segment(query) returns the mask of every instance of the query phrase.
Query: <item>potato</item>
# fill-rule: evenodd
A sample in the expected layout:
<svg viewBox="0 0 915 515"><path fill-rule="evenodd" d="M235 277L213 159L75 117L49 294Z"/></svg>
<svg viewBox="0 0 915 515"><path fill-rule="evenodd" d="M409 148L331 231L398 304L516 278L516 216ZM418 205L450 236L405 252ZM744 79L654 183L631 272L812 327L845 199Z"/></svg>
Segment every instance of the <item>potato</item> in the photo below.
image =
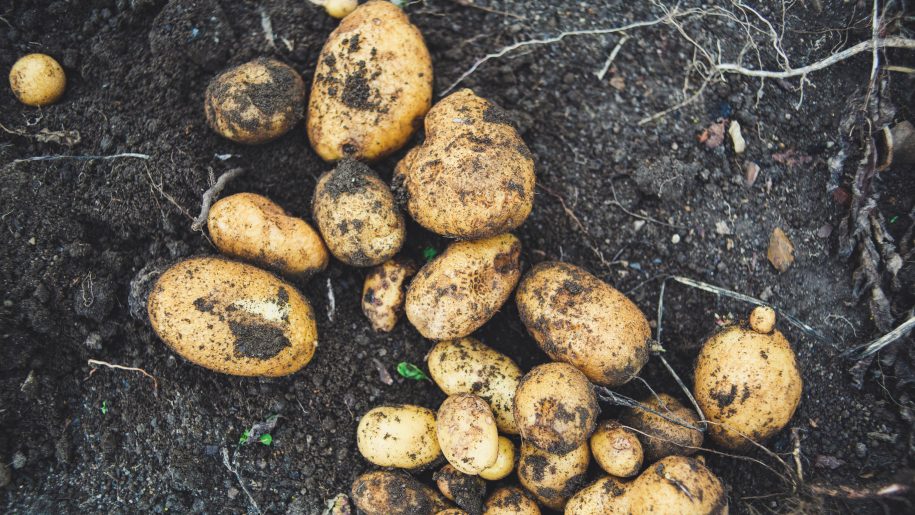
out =
<svg viewBox="0 0 915 515"><path fill-rule="evenodd" d="M38 53L32 53L19 58L11 68L9 78L11 89L19 101L24 104L37 107L46 106L57 102L64 93L66 86L66 75L60 64L53 58L47 55Z"/></svg>
<svg viewBox="0 0 915 515"><path fill-rule="evenodd" d="M585 480L590 458L590 454L587 443L583 443L577 448L564 454L555 454L544 451L522 440L518 472L518 476L522 486L532 493L539 502L548 507L555 510L562 510L569 498L580 489Z"/></svg>
<svg viewBox="0 0 915 515"><path fill-rule="evenodd" d="M423 407L411 405L378 406L369 411L360 419L357 429L357 447L364 458L373 464L384 467L395 467L407 469L421 469L437 463L442 455L435 429L436 417L433 411Z"/></svg>
<svg viewBox="0 0 915 515"><path fill-rule="evenodd" d="M266 197L251 193L240 193L220 199L210 209L207 222L209 232L213 242L221 253L247 260L292 276L307 276L324 270L328 262L328 252L317 232L302 219L290 216L279 206Z"/></svg>
<svg viewBox="0 0 915 515"><path fill-rule="evenodd" d="M540 346L553 360L570 363L580 370L593 382L607 386L621 385L636 376L649 358L649 342L651 335L647 319L637 306L621 293L580 267L562 262L542 262L535 266L524 276L517 290L516 297L520 317L530 333Z"/></svg>
<svg viewBox="0 0 915 515"><path fill-rule="evenodd" d="M478 515L482 513L486 487L486 482L480 477L462 473L448 463L433 475L440 492L448 499L454 502L463 510L471 514Z"/></svg>
<svg viewBox="0 0 915 515"><path fill-rule="evenodd" d="M520 368L507 356L485 345L475 338L468 337L439 342L427 354L426 359L431 377L446 394L471 393L478 395L490 405L501 433L512 434L519 434L513 412L513 399L522 375Z"/></svg>
<svg viewBox="0 0 915 515"><path fill-rule="evenodd" d="M592 385L582 373L570 365L563 363L547 363L534 368L523 377L516 392L514 400L514 417L524 441L543 450L557 454L569 452L586 442L594 430L599 409Z"/></svg>
<svg viewBox="0 0 915 515"><path fill-rule="evenodd" d="M484 515L540 515L541 511L535 501L530 498L526 492L519 488L514 486L506 486L498 489L488 498L484 506Z"/></svg>
<svg viewBox="0 0 915 515"><path fill-rule="evenodd" d="M405 282L416 273L417 267L412 260L404 258L393 258L371 269L366 277L363 288L362 309L374 330L378 332L388 332L392 331L403 312L403 307L405 296Z"/></svg>
<svg viewBox="0 0 915 515"><path fill-rule="evenodd" d="M318 155L326 161L335 161L347 156L368 162L376 160L401 148L410 138L431 106L433 73L430 56L420 32L409 20L402 10L387 1L369 1L345 17L330 35L321 52L315 72L308 109L307 132L312 146Z"/></svg>
<svg viewBox="0 0 915 515"><path fill-rule="evenodd" d="M639 473L643 460L643 449L638 437L631 431L623 427L616 420L606 420L600 424L592 435L590 441L590 447L595 459L602 469L612 476L623 478L632 477Z"/></svg>
<svg viewBox="0 0 915 515"><path fill-rule="evenodd" d="M621 422L635 429L642 443L645 459L650 462L672 455L692 455L701 447L703 440L703 432L680 425L685 424L694 427L700 427L700 420L694 410L686 407L673 397L665 393L643 399L642 404L647 408L680 422L678 423L638 408L629 408L622 413Z"/></svg>
<svg viewBox="0 0 915 515"><path fill-rule="evenodd" d="M728 501L722 483L712 472L692 458L680 456L669 456L651 465L636 480L631 483L625 496L629 502L629 512L636 514L650 513L654 515L704 515L709 514L724 515L728 514Z"/></svg>
<svg viewBox="0 0 915 515"><path fill-rule="evenodd" d="M304 109L305 85L300 75L291 67L274 59L260 58L226 70L210 81L205 94L205 111L207 122L216 133L237 143L252 144L264 143L278 138L294 127L302 118Z"/></svg>
<svg viewBox="0 0 915 515"><path fill-rule="evenodd" d="M161 339L177 353L189 361L218 372L243 376L285 376L300 370L311 360L317 345L317 331L313 310L307 299L292 286L269 273L251 265L214 257L198 257L179 262L164 272L157 280L148 298L147 309L152 327Z"/></svg>
<svg viewBox="0 0 915 515"><path fill-rule="evenodd" d="M360 475L354 480L351 490L352 498L357 509L366 515L413 515L419 513L437 513L449 508L448 502L436 491L412 478L408 473L390 471L375 471Z"/></svg>
<svg viewBox="0 0 915 515"><path fill-rule="evenodd" d="M511 474L514 469L515 463L515 447L511 440L503 436L499 436L499 443L497 459L495 463L479 473L480 477L486 480L496 481L504 478Z"/></svg>
<svg viewBox="0 0 915 515"><path fill-rule="evenodd" d="M629 497L625 495L630 484L620 482L616 477L605 476L576 493L566 504L564 514L569 515L627 515L632 513L629 508Z"/></svg>
<svg viewBox="0 0 915 515"><path fill-rule="evenodd" d="M468 513L458 508L450 508L448 509L439 511L434 515L468 515Z"/></svg>
<svg viewBox="0 0 915 515"><path fill-rule="evenodd" d="M774 330L774 313L765 313L766 308L757 308L750 320L760 331L734 325L719 332L706 341L699 354L695 369L694 391L697 402L710 423L708 428L711 439L719 445L734 450L750 447L751 443L748 438L760 443L783 429L793 416L801 397L803 384L794 353L789 342L779 331Z"/></svg>
<svg viewBox="0 0 915 515"><path fill-rule="evenodd" d="M323 5L328 15L334 18L341 19L353 12L358 6L358 0L324 0Z"/></svg>
<svg viewBox="0 0 915 515"><path fill-rule="evenodd" d="M436 424L436 432L441 449L449 463L465 474L476 475L496 462L499 446L497 427L489 405L478 396L471 394L456 394L448 397L439 408Z"/></svg>
<svg viewBox="0 0 915 515"><path fill-rule="evenodd" d="M332 170L323 174L318 180L313 197L313 216L328 248L337 259L350 266L365 267L377 265L389 260L400 251L405 239L405 226L403 217L395 205L391 190L368 166L357 161L343 160Z"/></svg>
<svg viewBox="0 0 915 515"><path fill-rule="evenodd" d="M510 295L520 276L520 241L511 233L477 241L453 243L440 255L422 268L412 282L407 292L405 311L408 319L424 337L435 340L442 340L460 338L468 335L483 325L498 311Z"/></svg>

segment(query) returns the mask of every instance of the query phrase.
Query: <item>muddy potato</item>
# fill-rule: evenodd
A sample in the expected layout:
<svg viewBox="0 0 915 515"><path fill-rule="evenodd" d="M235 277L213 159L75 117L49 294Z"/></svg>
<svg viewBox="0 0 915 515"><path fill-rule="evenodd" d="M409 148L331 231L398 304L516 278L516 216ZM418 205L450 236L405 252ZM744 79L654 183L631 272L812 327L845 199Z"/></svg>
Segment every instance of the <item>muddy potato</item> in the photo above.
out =
<svg viewBox="0 0 915 515"><path fill-rule="evenodd" d="M221 253L254 262L292 276L307 276L321 271L326 267L329 257L327 250L317 232L302 219L290 216L278 205L267 198L253 193L239 193L219 200L210 209L207 222L209 232L213 242Z"/></svg>
<svg viewBox="0 0 915 515"><path fill-rule="evenodd" d="M590 453L587 443L582 443L579 447L564 454L555 454L544 451L522 440L518 471L518 475L521 485L534 495L539 502L548 507L555 510L562 510L569 498L580 489L584 483L590 459Z"/></svg>
<svg viewBox="0 0 915 515"><path fill-rule="evenodd" d="M388 332L392 331L403 312L406 281L416 273L417 267L411 259L395 257L371 269L367 275L364 283L362 297L362 309L374 330L378 332Z"/></svg>
<svg viewBox="0 0 915 515"><path fill-rule="evenodd" d="M693 458L681 456L669 456L651 465L635 480L631 483L625 495L629 503L629 511L636 514L649 513L656 515L726 515L728 511L728 500L723 485L717 476Z"/></svg>
<svg viewBox="0 0 915 515"><path fill-rule="evenodd" d="M401 9L386 1L373 1L361 5L343 19L327 40L318 59L308 109L307 132L312 146L319 156L328 162L350 157L365 161L376 160L402 147L410 138L431 106L432 92L432 72L431 59L422 36Z"/></svg>
<svg viewBox="0 0 915 515"><path fill-rule="evenodd" d="M508 476L514 470L515 462L515 447L511 440L503 436L499 436L499 441L498 454L495 463L479 473L480 477L486 480L494 481L502 479Z"/></svg>
<svg viewBox="0 0 915 515"><path fill-rule="evenodd" d="M781 332L774 329L774 313L768 314L760 311L768 308L756 308L750 322L760 331L740 326L729 327L712 336L702 347L696 363L694 391L698 404L709 421L709 435L714 442L729 449L742 449L752 444L746 438L761 442L783 429L793 416L801 397L803 383L791 345Z"/></svg>
<svg viewBox="0 0 915 515"><path fill-rule="evenodd" d="M205 111L207 122L215 132L226 138L239 143L256 144L268 142L286 133L301 120L304 112L305 86L301 76L288 65L271 58L260 58L226 70L210 81L205 94Z"/></svg>
<svg viewBox="0 0 915 515"><path fill-rule="evenodd" d="M359 422L357 429L357 446L364 459L376 465L386 467L395 467L407 469L420 469L435 464L441 458L441 451L435 431L436 418L434 412L426 408L410 405L377 406L364 415Z"/></svg>
<svg viewBox="0 0 915 515"><path fill-rule="evenodd" d="M450 508L448 509L439 511L434 515L469 515L468 512L458 508Z"/></svg>
<svg viewBox="0 0 915 515"><path fill-rule="evenodd" d="M407 292L405 311L408 319L424 337L435 340L455 339L466 336L480 327L498 311L510 295L520 276L520 241L513 234L505 234L486 239L453 243L440 255L421 269L412 282Z"/></svg>
<svg viewBox="0 0 915 515"><path fill-rule="evenodd" d="M621 385L636 376L648 359L650 332L648 322L641 310L624 295L580 267L562 262L542 262L531 269L520 282L516 295L516 299L520 317L531 335L553 360L570 363L583 372L593 382L608 386Z"/></svg>
<svg viewBox="0 0 915 515"><path fill-rule="evenodd" d="M541 512L537 504L526 492L519 488L514 486L508 486L497 489L486 501L484 508L484 515L540 515Z"/></svg>
<svg viewBox="0 0 915 515"><path fill-rule="evenodd" d="M679 424L655 414L638 408L629 408L621 414L621 423L642 432L638 434L642 444L645 460L652 462L671 455L679 455L688 456L694 454L703 443L703 432ZM694 410L686 407L675 398L665 393L643 399L642 404L646 407L692 427L700 427L700 421Z"/></svg>
<svg viewBox="0 0 915 515"><path fill-rule="evenodd" d="M189 361L218 372L244 376L284 376L298 371L311 360L317 345L317 330L313 311L307 299L292 286L269 273L251 265L214 257L197 257L180 262L168 269L158 278L148 298L147 309L152 327L162 340L177 353Z"/></svg>
<svg viewBox="0 0 915 515"><path fill-rule="evenodd" d="M515 394L514 403L514 417L524 441L548 452L560 454L579 448L581 444L586 442L594 430L599 409L592 385L583 374L574 367L565 363L547 363L534 368L523 377Z"/></svg>
<svg viewBox="0 0 915 515"><path fill-rule="evenodd" d="M489 405L478 396L471 394L456 394L448 397L439 408L436 424L436 434L444 456L456 469L466 474L475 475L494 464L498 456L499 445L497 427Z"/></svg>
<svg viewBox="0 0 915 515"><path fill-rule="evenodd" d="M26 105L38 107L50 105L59 100L66 88L66 75L60 64L53 58L47 55L33 52L22 57L15 62L10 71L9 78L11 89L19 101Z"/></svg>
<svg viewBox="0 0 915 515"><path fill-rule="evenodd" d="M480 239L513 230L522 224L532 210L535 186L534 164L529 150L501 108L478 96L468 89L463 89L438 102L429 112L425 120L425 142L411 150L397 165L394 178L395 190L405 199L408 212L420 225L440 235L460 239Z"/></svg>
<svg viewBox="0 0 915 515"><path fill-rule="evenodd" d="M632 513L629 508L629 498L625 495L630 484L624 483L613 477L605 476L579 491L569 500L565 507L564 515L628 515Z"/></svg>
<svg viewBox="0 0 915 515"><path fill-rule="evenodd" d="M426 359L431 377L446 394L471 393L478 395L490 404L500 432L507 434L519 434L513 413L513 401L522 373L519 367L507 356L487 346L475 338L468 337L438 342L427 354Z"/></svg>
<svg viewBox="0 0 915 515"><path fill-rule="evenodd" d="M460 508L468 513L478 515L482 513L486 489L486 482L478 476L468 475L459 471L450 464L447 464L433 475L433 479L441 492L446 498L452 501Z"/></svg>
<svg viewBox="0 0 915 515"><path fill-rule="evenodd" d="M419 482L406 473L397 471L385 471L381 470L362 474L354 480L351 490L352 498L357 509L366 515L414 515L418 513L437 513L449 508L448 502L437 492L431 488Z"/></svg>
<svg viewBox="0 0 915 515"><path fill-rule="evenodd" d="M405 226L403 218L396 206L390 189L368 166L357 161L343 160L332 170L323 174L319 179L314 192L313 203L313 216L328 248L337 259L351 266L366 267L380 264L394 257L403 245L405 237Z"/></svg>
<svg viewBox="0 0 915 515"><path fill-rule="evenodd" d="M616 420L606 420L600 424L590 438L590 447L596 461L603 470L612 476L623 478L632 477L639 473L643 460L643 448L636 434L621 426Z"/></svg>

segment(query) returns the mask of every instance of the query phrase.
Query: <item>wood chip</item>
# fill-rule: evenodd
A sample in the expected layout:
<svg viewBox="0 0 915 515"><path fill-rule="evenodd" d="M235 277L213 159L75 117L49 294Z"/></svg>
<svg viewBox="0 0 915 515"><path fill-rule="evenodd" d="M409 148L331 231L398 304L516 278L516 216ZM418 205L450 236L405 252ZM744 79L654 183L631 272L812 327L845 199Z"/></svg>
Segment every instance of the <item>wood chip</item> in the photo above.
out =
<svg viewBox="0 0 915 515"><path fill-rule="evenodd" d="M780 272L784 272L788 270L795 260L793 244L781 228L776 228L771 234L767 253L767 257L771 264Z"/></svg>

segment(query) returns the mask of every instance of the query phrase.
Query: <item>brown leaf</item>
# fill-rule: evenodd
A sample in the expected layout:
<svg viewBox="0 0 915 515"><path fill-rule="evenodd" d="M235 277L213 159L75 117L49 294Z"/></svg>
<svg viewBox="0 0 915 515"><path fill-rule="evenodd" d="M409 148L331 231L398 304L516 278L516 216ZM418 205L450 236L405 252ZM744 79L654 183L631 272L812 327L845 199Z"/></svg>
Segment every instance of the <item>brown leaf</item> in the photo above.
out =
<svg viewBox="0 0 915 515"><path fill-rule="evenodd" d="M777 228L771 233L767 255L768 259L773 266L780 272L786 272L794 262L794 246L781 228Z"/></svg>

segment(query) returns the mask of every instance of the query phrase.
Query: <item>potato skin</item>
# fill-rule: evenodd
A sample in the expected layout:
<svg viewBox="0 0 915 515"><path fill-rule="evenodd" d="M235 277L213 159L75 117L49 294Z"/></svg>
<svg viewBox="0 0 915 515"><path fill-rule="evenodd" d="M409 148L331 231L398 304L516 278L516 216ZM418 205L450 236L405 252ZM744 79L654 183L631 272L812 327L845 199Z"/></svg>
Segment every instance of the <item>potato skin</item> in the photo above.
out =
<svg viewBox="0 0 915 515"><path fill-rule="evenodd" d="M669 456L651 465L631 484L625 496L630 502L629 509L631 513L650 513L656 515L726 515L728 511L728 500L722 483L713 473L693 458L680 456Z"/></svg>
<svg viewBox="0 0 915 515"><path fill-rule="evenodd" d="M392 258L400 251L406 237L403 217L395 205L391 190L368 166L357 161L343 160L332 170L323 174L319 179L315 189L312 206L314 218L328 248L337 259L350 266L365 267L378 265Z"/></svg>
<svg viewBox="0 0 915 515"><path fill-rule="evenodd" d="M307 299L292 286L273 275L254 266L216 257L199 257L185 260L172 266L159 277L148 298L147 309L152 327L162 340L177 353L189 361L218 372L243 376L284 376L298 371L311 360L317 345L317 330L313 311Z"/></svg>
<svg viewBox="0 0 915 515"><path fill-rule="evenodd" d="M395 190L405 199L408 212L420 225L440 235L460 239L480 239L513 230L522 224L532 210L535 186L534 163L529 149L508 120L503 110L487 100L477 96L470 89L463 89L439 101L429 112L425 120L425 142L411 150L397 165L394 178Z"/></svg>
<svg viewBox="0 0 915 515"><path fill-rule="evenodd" d="M514 420L513 407L514 396L522 375L521 369L507 356L487 346L475 338L467 337L454 340L439 341L427 354L426 359L431 377L446 394L471 393L478 395L490 405L500 432L507 434L518 434L519 430Z"/></svg>
<svg viewBox="0 0 915 515"><path fill-rule="evenodd" d="M424 337L435 340L443 340L460 338L468 335L483 325L498 311L510 295L520 277L520 262L521 242L513 235L508 233L477 241L457 242L452 244L440 255L420 269L407 291L405 310L408 319Z"/></svg>
<svg viewBox="0 0 915 515"><path fill-rule="evenodd" d="M478 515L482 513L486 487L486 483L481 477L465 474L459 471L450 464L447 464L433 475L433 479L443 495L463 510L472 515Z"/></svg>
<svg viewBox="0 0 915 515"><path fill-rule="evenodd" d="M483 400L474 394L456 394L448 397L439 408L436 424L436 432L441 449L449 463L465 474L475 475L494 464L498 456L498 430L489 405Z"/></svg>
<svg viewBox="0 0 915 515"><path fill-rule="evenodd" d="M32 53L19 58L11 68L9 78L11 89L19 101L26 105L37 107L46 106L57 102L64 93L66 86L66 75L60 64L53 57L39 53Z"/></svg>
<svg viewBox="0 0 915 515"><path fill-rule="evenodd" d="M317 231L301 219L290 216L280 206L263 196L251 193L240 193L220 199L211 207L207 222L209 232L213 242L221 253L260 264L291 276L306 277L325 269L329 259L329 254Z"/></svg>
<svg viewBox="0 0 915 515"><path fill-rule="evenodd" d="M210 81L205 94L205 111L207 122L214 131L227 139L244 144L261 144L275 139L286 133L302 119L304 109L305 85L300 75L291 67L277 60L268 58L260 58L226 70Z"/></svg>
<svg viewBox="0 0 915 515"><path fill-rule="evenodd" d="M488 498L484 506L485 510L483 515L540 515L541 511L535 501L523 490L514 486L506 486L498 489Z"/></svg>
<svg viewBox="0 0 915 515"><path fill-rule="evenodd" d="M377 406L369 411L360 419L357 429L357 446L364 459L376 465L386 467L395 467L414 470L426 468L439 462L442 456L435 430L436 417L433 411L423 407L411 405Z"/></svg>
<svg viewBox="0 0 915 515"><path fill-rule="evenodd" d="M625 428L618 422L614 420L606 420L600 423L590 439L590 447L597 462L603 470L612 476L623 478L633 477L639 473L643 460L643 448L636 434Z"/></svg>
<svg viewBox="0 0 915 515"><path fill-rule="evenodd" d="M504 478L511 474L515 466L515 447L511 440L503 436L499 436L499 444L496 462L479 473L479 477L491 481L496 481Z"/></svg>
<svg viewBox="0 0 915 515"><path fill-rule="evenodd" d="M616 478L609 476L605 476L577 492L567 503L564 511L564 515L627 515L631 513L629 505L629 498L626 494L631 483L623 483Z"/></svg>
<svg viewBox="0 0 915 515"><path fill-rule="evenodd" d="M584 484L590 459L590 454L587 443L583 443L577 448L565 454L555 454L544 451L522 440L520 459L518 467L518 475L521 485L535 496L539 502L548 507L555 510L562 510L569 498Z"/></svg>
<svg viewBox="0 0 915 515"><path fill-rule="evenodd" d="M337 161L345 156L365 161L374 161L402 147L410 138L431 106L433 74L430 55L420 32L400 9L387 1L369 1L345 17L328 38L320 54L314 76L308 110L307 131L312 147L324 161Z"/></svg>
<svg viewBox="0 0 915 515"><path fill-rule="evenodd" d="M565 363L547 363L533 368L522 379L514 397L514 416L519 428L523 441L551 453L560 454L574 450L587 441L594 430L599 409L592 385L579 370Z"/></svg>
<svg viewBox="0 0 915 515"><path fill-rule="evenodd" d="M448 502L436 491L412 478L409 474L397 471L387 471L382 470L362 474L354 480L351 491L353 501L358 510L366 515L413 515L419 513L427 513L434 514L449 508Z"/></svg>
<svg viewBox="0 0 915 515"><path fill-rule="evenodd" d="M639 308L624 295L580 267L563 262L543 262L536 265L523 277L515 295L520 317L531 335L553 360L570 363L583 372L593 382L607 386L623 385L637 375L649 358L650 327L646 318Z"/></svg>
<svg viewBox="0 0 915 515"><path fill-rule="evenodd" d="M645 460L651 462L672 455L688 456L696 453L703 443L703 432L683 426L652 413L636 408L630 408L622 413L621 419L622 423L646 434L637 434L642 443ZM642 404L646 407L695 427L700 427L699 418L695 411L683 405L675 398L665 393L660 393L656 396L652 396L643 400Z"/></svg>
<svg viewBox="0 0 915 515"><path fill-rule="evenodd" d="M371 269L365 279L362 296L362 309L375 332L388 332L392 331L403 312L403 306L405 298L405 282L417 272L416 264L411 259L395 257Z"/></svg>

